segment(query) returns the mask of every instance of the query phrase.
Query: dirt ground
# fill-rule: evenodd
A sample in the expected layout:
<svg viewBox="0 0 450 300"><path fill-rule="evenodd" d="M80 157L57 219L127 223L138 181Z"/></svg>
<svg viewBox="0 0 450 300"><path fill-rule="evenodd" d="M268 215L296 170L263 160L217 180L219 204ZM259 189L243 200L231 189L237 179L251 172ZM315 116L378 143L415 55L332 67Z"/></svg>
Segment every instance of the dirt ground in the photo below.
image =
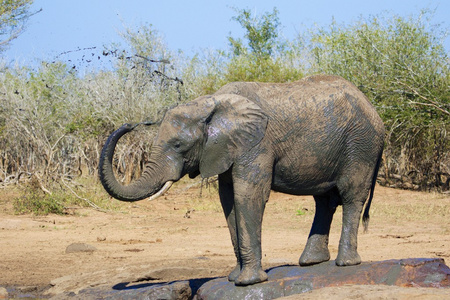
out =
<svg viewBox="0 0 450 300"><path fill-rule="evenodd" d="M48 295L71 291L75 292L87 287L135 282L164 281L225 276L234 266L235 260L228 231L214 188L203 189L201 198L199 186L189 187L185 181L173 187L165 196L152 202L142 201L131 204L121 204L117 210L105 213L90 209L72 209L68 215L35 216L31 215L14 215L11 203L15 193L7 189L0 190L0 287L15 288L15 292L34 295ZM359 233L359 253L364 261L375 261L406 258L444 258L448 266L450 262L450 195L398 190L377 186L372 206L369 233ZM314 215L314 202L312 198L272 193L266 209L263 226L263 263L265 268L289 264L296 264L305 244ZM340 299L353 294L358 299L409 299L413 296L417 299L445 299L450 297L450 289L405 289L381 286L355 286L351 287L327 288L290 299L315 299L319 298ZM330 249L333 260L336 256L342 221L342 209L338 209L333 222L330 239ZM96 251L66 253L67 247L74 243L84 243L95 247Z"/></svg>

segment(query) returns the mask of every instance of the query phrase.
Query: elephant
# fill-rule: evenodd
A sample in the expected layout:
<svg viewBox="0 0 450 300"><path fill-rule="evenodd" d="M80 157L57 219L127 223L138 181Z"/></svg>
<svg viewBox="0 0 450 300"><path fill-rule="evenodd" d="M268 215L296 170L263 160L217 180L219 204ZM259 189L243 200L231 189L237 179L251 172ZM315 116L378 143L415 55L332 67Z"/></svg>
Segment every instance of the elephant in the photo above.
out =
<svg viewBox="0 0 450 300"><path fill-rule="evenodd" d="M153 142L151 152L140 177L127 184L122 184L114 177L112 160L117 142L125 134L133 130L138 124L125 124L109 136L102 150L99 162L99 177L106 191L113 197L123 201L135 201L158 195L166 191L172 183L187 175L193 178L200 175L204 178L218 175L218 192L229 230L237 262L236 266L228 276L228 280L241 287L268 280L267 273L262 269L261 230L264 209L271 190L294 195L312 195L315 201L315 213L311 229L299 261L302 267L331 260L328 245L331 222L337 206L342 205L342 229L335 265L340 266L360 265L361 259L357 251L357 236L361 215L364 227L368 225L370 208L383 149L385 128L381 119L367 97L353 84L339 76L329 75L315 75L290 83L233 82L227 84L211 95L203 96L167 110L159 124L158 132Z"/></svg>

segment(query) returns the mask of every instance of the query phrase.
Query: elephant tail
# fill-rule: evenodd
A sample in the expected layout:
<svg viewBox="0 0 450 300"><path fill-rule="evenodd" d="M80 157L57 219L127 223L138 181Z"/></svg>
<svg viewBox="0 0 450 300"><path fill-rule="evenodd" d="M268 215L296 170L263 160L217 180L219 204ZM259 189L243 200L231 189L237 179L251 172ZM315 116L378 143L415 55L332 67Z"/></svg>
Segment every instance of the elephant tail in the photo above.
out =
<svg viewBox="0 0 450 300"><path fill-rule="evenodd" d="M372 184L371 186L369 198L364 210L362 220L364 228L364 232L367 232L370 218L369 212L373 197L378 173L381 164L383 149L381 149L381 150L378 157L372 180Z"/></svg>

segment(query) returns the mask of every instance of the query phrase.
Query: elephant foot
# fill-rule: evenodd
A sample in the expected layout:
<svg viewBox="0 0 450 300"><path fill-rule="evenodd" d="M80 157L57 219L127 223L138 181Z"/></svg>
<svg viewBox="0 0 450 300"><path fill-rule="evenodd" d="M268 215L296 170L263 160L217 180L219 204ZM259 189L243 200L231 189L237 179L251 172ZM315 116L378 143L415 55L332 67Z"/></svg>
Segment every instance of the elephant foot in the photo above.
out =
<svg viewBox="0 0 450 300"><path fill-rule="evenodd" d="M348 250L349 251L339 251L335 262L337 266L348 266L357 265L361 263L361 258L357 252Z"/></svg>
<svg viewBox="0 0 450 300"><path fill-rule="evenodd" d="M309 238L304 250L299 260L299 266L308 266L331 260L330 259L330 254L328 248L328 238L325 236L314 235Z"/></svg>
<svg viewBox="0 0 450 300"><path fill-rule="evenodd" d="M236 280L239 276L241 272L240 264L238 263L228 276L228 280L231 282L237 281Z"/></svg>
<svg viewBox="0 0 450 300"><path fill-rule="evenodd" d="M304 251L302 254L299 260L299 265L302 266L308 266L321 263L330 260L330 255L328 249L324 250L326 251L320 251L314 252L308 251L310 252Z"/></svg>
<svg viewBox="0 0 450 300"><path fill-rule="evenodd" d="M267 281L268 279L267 273L260 268L255 269L253 268L248 267L244 267L240 273L240 274L236 280L234 281L236 286L245 286Z"/></svg>

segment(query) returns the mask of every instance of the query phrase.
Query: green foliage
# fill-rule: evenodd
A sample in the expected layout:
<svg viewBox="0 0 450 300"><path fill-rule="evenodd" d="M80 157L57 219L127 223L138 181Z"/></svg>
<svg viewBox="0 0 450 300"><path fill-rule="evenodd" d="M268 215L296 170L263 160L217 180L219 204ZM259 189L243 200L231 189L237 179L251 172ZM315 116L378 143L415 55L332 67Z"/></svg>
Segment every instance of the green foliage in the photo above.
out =
<svg viewBox="0 0 450 300"><path fill-rule="evenodd" d="M63 193L59 192L50 194L48 191L44 192L41 182L36 177L32 177L30 181L22 187L20 196L14 199L13 203L13 207L16 214L26 214L31 213L36 215L59 214L64 214L65 210L65 203L69 203L72 199L72 197L68 197Z"/></svg>
<svg viewBox="0 0 450 300"><path fill-rule="evenodd" d="M60 214L64 214L65 210L64 206L60 200L64 200L64 195L53 195L45 194L39 191L27 188L23 191L23 195L13 200L13 207L16 214L27 214L31 213L37 215Z"/></svg>
<svg viewBox="0 0 450 300"><path fill-rule="evenodd" d="M260 61L250 54L251 55L240 56L232 58L230 62L227 66L225 77L225 82L244 81L273 82L286 82L298 80L303 77L303 73L300 68L295 68L295 61L293 64L285 63L289 60L285 57L272 58L270 57Z"/></svg>
<svg viewBox="0 0 450 300"><path fill-rule="evenodd" d="M450 140L446 133L450 130L450 68L449 59L441 42L445 33L438 31L439 27L433 27L430 23L431 14L425 10L417 17L403 18L396 16L390 17L373 17L368 20L362 19L354 24L346 26L334 23L327 29L320 29L311 33L312 71L340 75L354 83L363 90L377 108L385 123L388 134L386 141L385 173L408 174L416 173L421 174L416 180L423 188L430 185L440 186L444 184L442 175L450 173L448 166L449 160Z"/></svg>
<svg viewBox="0 0 450 300"><path fill-rule="evenodd" d="M63 184L60 182L50 182L39 179L33 175L32 178L20 187L20 195L13 200L13 209L16 214L32 214L37 215L60 214L66 214L77 208L84 207L92 207L102 211L106 209L112 210L116 210L121 207L119 202L111 202L102 187L92 183L92 178L79 178L77 184L70 188L69 182L62 180ZM48 190L43 184L49 184Z"/></svg>
<svg viewBox="0 0 450 300"><path fill-rule="evenodd" d="M23 32L25 24L29 17L37 13L30 13L29 9L34 0L0 0L0 51L13 40L19 36Z"/></svg>
<svg viewBox="0 0 450 300"><path fill-rule="evenodd" d="M0 99L0 182L12 178L18 179L20 174L38 174L52 182L74 177L84 173L95 174L100 150L105 138L115 129L124 123L159 119L167 108L177 102L183 92L181 80L172 80L169 76L172 69L166 67L168 56L158 57L163 62L154 63L144 55L157 55L166 53L164 45L158 42L145 46L153 31L144 30L129 39L134 43L133 49L139 49L139 57L129 55L125 52L119 51L120 55L116 57L116 70L107 72L91 73L81 77L75 70L60 62L48 63L43 62L37 69L22 68L8 69L0 74L0 89L3 95ZM136 146L142 153L151 141L151 137ZM150 131L143 136L151 135L154 131ZM127 153L127 144L122 150Z"/></svg>
<svg viewBox="0 0 450 300"><path fill-rule="evenodd" d="M190 99L203 95L212 94L226 83L224 73L226 69L227 59L224 51L211 50L196 54L191 60L186 59L189 63L184 67L182 73L186 88L192 92L185 96Z"/></svg>
<svg viewBox="0 0 450 300"><path fill-rule="evenodd" d="M256 16L252 17L251 11L247 9L234 9L237 14L232 19L237 22L246 30L245 37L249 48L246 47L241 39L235 39L232 37L227 37L232 47L232 52L234 56L239 56L248 53L248 49L256 57L260 59L269 58L273 54L276 47L280 24L278 15L278 11L275 7L271 13L266 13L261 16Z"/></svg>
<svg viewBox="0 0 450 300"><path fill-rule="evenodd" d="M144 25L135 30L128 28L121 34L127 46L112 45L103 51L113 59L113 68L107 71L89 72L83 76L62 62L43 63L35 69L23 67L7 68L0 73L0 184L26 182L37 174L42 180L41 187L25 191L23 196L16 201L17 210L39 213L57 212L68 203L86 204L79 198L109 199L99 191L87 192L97 175L97 163L103 143L109 134L124 123L160 120L168 108L205 94L212 94L225 84L234 81L286 82L300 79L304 74L325 73L340 75L354 83L367 95L383 118L387 128L386 147L382 172L389 181L391 175L410 178L423 189L435 187L445 190L450 181L450 143L449 139L450 83L449 58L442 45L444 34L430 23L431 13L425 12L418 17L378 16L347 25L332 23L329 27L314 29L307 35L292 41L282 39L277 9L254 17L248 9L235 9L236 15L233 19L244 28L243 38L229 37L230 47L225 50L204 50L191 57L170 51L161 35L149 25ZM137 177L150 150L156 128L140 127L121 140L116 150L115 162L119 179L127 182ZM78 189L80 180L89 182ZM42 193L46 186L51 193ZM74 198L74 191L82 196Z"/></svg>
<svg viewBox="0 0 450 300"><path fill-rule="evenodd" d="M306 214L306 211L302 210L303 209L298 209L296 212L296 216L302 216Z"/></svg>
<svg viewBox="0 0 450 300"><path fill-rule="evenodd" d="M250 10L246 9L241 10L235 9L237 16L232 18L241 25L245 31L245 42L238 38L228 37L231 48L231 58L226 67L225 74L225 82L242 81L283 82L295 80L302 77L302 69L299 64L294 62L297 59L294 45L279 39L279 28L280 24L278 15L278 11L275 7L272 13L266 13L261 16L256 16L252 17Z"/></svg>

